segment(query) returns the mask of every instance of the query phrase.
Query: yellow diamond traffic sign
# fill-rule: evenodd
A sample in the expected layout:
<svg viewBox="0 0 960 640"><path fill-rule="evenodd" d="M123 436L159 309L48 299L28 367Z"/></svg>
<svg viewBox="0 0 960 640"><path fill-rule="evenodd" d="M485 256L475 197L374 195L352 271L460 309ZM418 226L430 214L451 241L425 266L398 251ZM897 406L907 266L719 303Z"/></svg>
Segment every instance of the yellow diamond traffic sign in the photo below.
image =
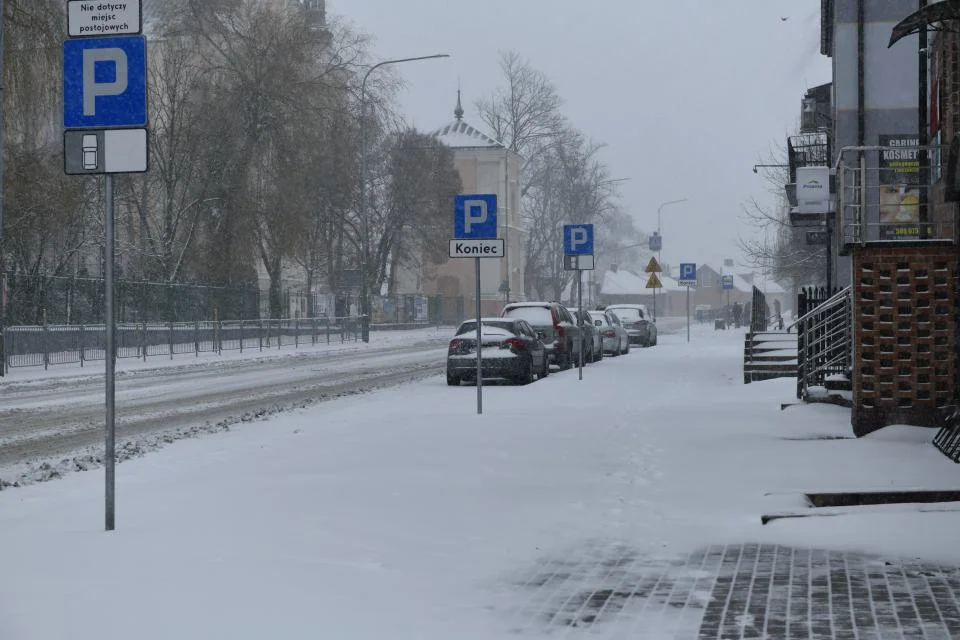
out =
<svg viewBox="0 0 960 640"><path fill-rule="evenodd" d="M651 257L649 262L645 269L645 273L658 273L663 271L660 266L656 260L655 257Z"/></svg>
<svg viewBox="0 0 960 640"><path fill-rule="evenodd" d="M651 273L645 288L651 289L662 288L662 285L656 273Z"/></svg>

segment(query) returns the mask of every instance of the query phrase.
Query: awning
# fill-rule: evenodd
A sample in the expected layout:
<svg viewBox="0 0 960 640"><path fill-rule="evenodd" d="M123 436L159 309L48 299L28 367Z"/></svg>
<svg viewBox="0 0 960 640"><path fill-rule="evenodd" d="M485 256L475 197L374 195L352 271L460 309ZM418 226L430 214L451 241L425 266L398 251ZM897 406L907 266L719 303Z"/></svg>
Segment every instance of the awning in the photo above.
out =
<svg viewBox="0 0 960 640"><path fill-rule="evenodd" d="M960 19L960 0L943 0L929 5L922 9L906 17L893 28L888 48L904 37L917 33L925 26L938 22L950 20Z"/></svg>

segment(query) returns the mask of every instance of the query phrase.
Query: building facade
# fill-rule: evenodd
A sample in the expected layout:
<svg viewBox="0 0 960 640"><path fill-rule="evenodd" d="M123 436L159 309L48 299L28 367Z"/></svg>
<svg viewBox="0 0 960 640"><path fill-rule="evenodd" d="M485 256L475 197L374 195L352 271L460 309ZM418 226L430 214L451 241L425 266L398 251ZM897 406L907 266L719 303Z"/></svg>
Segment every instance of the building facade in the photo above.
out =
<svg viewBox="0 0 960 640"><path fill-rule="evenodd" d="M497 194L498 237L505 240L505 256L501 259L481 259L481 306L483 315L497 315L507 301L526 301L523 276L526 265L525 251L527 238L520 209L520 183L523 158L463 119L464 113L459 97L452 122L434 132L435 136L453 151L455 165L461 179L463 194ZM475 313L476 289L474 259L450 259L441 263L424 265L421 286L424 294L449 299L457 298L464 301L466 315L472 317ZM453 211L451 206L450 235L453 236Z"/></svg>

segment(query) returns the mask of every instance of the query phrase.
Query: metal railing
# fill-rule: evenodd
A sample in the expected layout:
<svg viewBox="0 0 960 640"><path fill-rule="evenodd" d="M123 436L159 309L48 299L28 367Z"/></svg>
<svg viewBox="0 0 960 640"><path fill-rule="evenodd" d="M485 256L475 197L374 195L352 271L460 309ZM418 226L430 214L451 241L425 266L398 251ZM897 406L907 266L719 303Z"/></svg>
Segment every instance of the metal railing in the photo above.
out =
<svg viewBox="0 0 960 640"><path fill-rule="evenodd" d="M956 226L952 216L938 216L931 193L931 184L936 183L942 173L942 154L940 145L912 146L879 145L848 147L841 149L836 162L836 193L841 245L861 245L868 242L953 242Z"/></svg>
<svg viewBox="0 0 960 640"><path fill-rule="evenodd" d="M750 331L753 333L762 332L768 330L770 313L765 294L757 287L753 285L752 292L750 322Z"/></svg>
<svg viewBox="0 0 960 640"><path fill-rule="evenodd" d="M359 316L325 318L151 323L121 323L116 326L117 358L173 357L181 354L221 353L225 351L266 350L360 340L363 318ZM12 326L3 328L4 370L21 367L73 364L105 360L105 328L103 324L79 325ZM433 325L423 324L373 325L372 330L421 328Z"/></svg>
<svg viewBox="0 0 960 640"><path fill-rule="evenodd" d="M822 386L828 376L849 373L852 363L852 288L846 287L835 294L813 309L803 314L787 327L787 333L796 328L798 339L798 371L797 394L798 399L804 399L812 386Z"/></svg>

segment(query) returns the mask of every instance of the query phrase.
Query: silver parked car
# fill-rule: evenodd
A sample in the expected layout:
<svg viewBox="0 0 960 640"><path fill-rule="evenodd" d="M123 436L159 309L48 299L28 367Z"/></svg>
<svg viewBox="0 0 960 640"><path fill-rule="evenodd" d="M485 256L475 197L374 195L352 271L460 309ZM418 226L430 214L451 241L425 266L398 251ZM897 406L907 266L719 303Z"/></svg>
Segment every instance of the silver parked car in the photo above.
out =
<svg viewBox="0 0 960 640"><path fill-rule="evenodd" d="M614 313L603 310L592 310L588 312L593 321L594 325L600 329L604 353L614 356L629 353L630 343L627 333L619 319Z"/></svg>
<svg viewBox="0 0 960 640"><path fill-rule="evenodd" d="M561 370L570 369L577 360L580 345L579 328L574 319L563 305L556 302L542 302L531 301L506 304L500 314L500 318L517 318L526 320L540 336L545 346L550 362L559 366Z"/></svg>
<svg viewBox="0 0 960 640"><path fill-rule="evenodd" d="M611 311L619 317L629 336L631 342L645 347L657 345L657 326L651 321L645 305L639 304L613 304L606 307L606 311Z"/></svg>
<svg viewBox="0 0 960 640"><path fill-rule="evenodd" d="M581 336L583 343L583 347L581 352L585 354L584 363L592 363L601 360L604 352L601 332L599 327L596 326L593 319L589 314L588 310L583 310L581 318L580 311L572 308L567 308L581 328Z"/></svg>

